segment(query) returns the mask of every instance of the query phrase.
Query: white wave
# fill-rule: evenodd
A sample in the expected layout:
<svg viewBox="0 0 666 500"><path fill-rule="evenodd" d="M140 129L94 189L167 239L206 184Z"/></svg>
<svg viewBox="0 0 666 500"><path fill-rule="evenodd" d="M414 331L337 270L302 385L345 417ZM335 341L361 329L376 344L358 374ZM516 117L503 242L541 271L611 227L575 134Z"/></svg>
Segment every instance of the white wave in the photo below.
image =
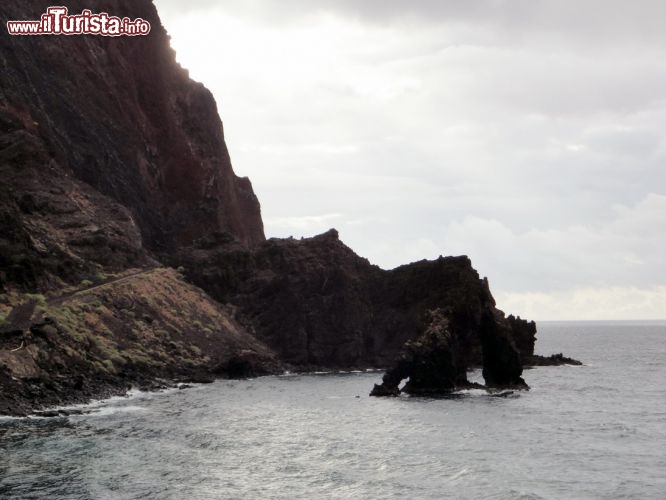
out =
<svg viewBox="0 0 666 500"><path fill-rule="evenodd" d="M132 388L124 394L102 399L93 399L86 403L82 403L50 407L37 411L42 412L55 412L53 411L74 412L68 415L66 414L50 417L38 415L31 415L24 417L0 416L0 421L22 419L49 418L78 417L84 417L90 415L105 415L117 412L129 412L141 410L143 407L135 406L120 406L119 403L135 400L148 400L177 392L185 386L192 388L198 387L205 384L190 383L192 384L178 384L177 386L153 391L146 391L136 388ZM113 407L115 411L107 411Z"/></svg>
<svg viewBox="0 0 666 500"><path fill-rule="evenodd" d="M0 423L3 422L7 421L20 420L26 419L28 417L12 416L4 415L0 415Z"/></svg>
<svg viewBox="0 0 666 500"><path fill-rule="evenodd" d="M453 482L459 479L468 474L470 469L468 468L463 468L463 469L449 477L444 480L447 482Z"/></svg>
<svg viewBox="0 0 666 500"><path fill-rule="evenodd" d="M80 416L99 417L105 417L121 413L132 413L141 412L146 410L146 408L142 406L132 405L126 406L105 406L101 407L90 413Z"/></svg>
<svg viewBox="0 0 666 500"><path fill-rule="evenodd" d="M480 396L486 396L490 393L484 389L475 388L471 389L464 389L458 390L453 392L453 394L459 395Z"/></svg>

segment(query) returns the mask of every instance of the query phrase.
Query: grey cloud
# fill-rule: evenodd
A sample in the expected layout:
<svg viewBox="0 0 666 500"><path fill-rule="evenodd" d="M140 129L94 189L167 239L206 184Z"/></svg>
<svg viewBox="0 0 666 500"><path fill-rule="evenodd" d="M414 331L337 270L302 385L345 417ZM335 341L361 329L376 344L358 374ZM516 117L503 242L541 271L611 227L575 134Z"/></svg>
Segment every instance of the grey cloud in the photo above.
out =
<svg viewBox="0 0 666 500"><path fill-rule="evenodd" d="M328 13L370 23L482 23L515 39L537 31L541 34L556 33L615 41L638 38L646 44L663 42L666 38L663 21L666 16L666 3L660 0L642 0L629 2L624 0L581 0L574 2L563 2L559 0L361 0L228 0L221 3L215 0L192 0L185 2L178 0L156 0L159 9L171 13L185 13L197 10L217 9L228 14L252 17L273 23L280 22L292 22L316 13Z"/></svg>

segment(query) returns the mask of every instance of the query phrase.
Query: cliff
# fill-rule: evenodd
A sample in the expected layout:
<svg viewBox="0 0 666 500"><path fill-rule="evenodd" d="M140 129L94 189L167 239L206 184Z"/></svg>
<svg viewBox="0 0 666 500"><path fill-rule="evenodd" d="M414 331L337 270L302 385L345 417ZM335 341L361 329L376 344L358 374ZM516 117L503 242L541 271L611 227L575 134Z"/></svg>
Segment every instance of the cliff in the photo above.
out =
<svg viewBox="0 0 666 500"><path fill-rule="evenodd" d="M150 21L152 29L147 36L2 36L0 40L3 74L0 92L0 110L7 121L13 119L12 132L27 137L47 153L33 166L37 171L9 185L22 196L29 184L33 189L48 185L45 175L49 170L85 183L101 194L127 208L141 232L144 244L157 253L168 252L214 231L227 230L245 244L252 245L264 240L259 204L248 179L236 177L232 169L215 100L203 85L189 79L188 72L178 65L154 6L149 0L99 1L93 2L77 0L57 4L67 6L73 15L85 9ZM3 30L7 20L39 19L51 3L43 0L29 2L5 1L0 7Z"/></svg>
<svg viewBox="0 0 666 500"><path fill-rule="evenodd" d="M248 179L234 175L215 101L202 84L193 82L177 63L153 5L149 0L83 1L64 2L72 14L87 8L151 22L150 35L133 37L73 36L3 36L0 41L3 74L0 90L0 413L24 414L37 407L83 400L89 397L121 392L131 385L151 387L175 379L205 380L215 376L246 376L277 372L286 367L303 370L384 367L406 360L398 371L412 375L411 390L442 388L465 383L467 368L482 365L488 385L518 385L522 371L521 359L533 355L536 326L497 310L486 280L480 278L467 257L442 257L385 271L371 264L342 243L335 230L309 239L265 239L259 204ZM50 3L7 0L0 5L1 21L39 19ZM437 369L420 373L415 367L424 363Z"/></svg>

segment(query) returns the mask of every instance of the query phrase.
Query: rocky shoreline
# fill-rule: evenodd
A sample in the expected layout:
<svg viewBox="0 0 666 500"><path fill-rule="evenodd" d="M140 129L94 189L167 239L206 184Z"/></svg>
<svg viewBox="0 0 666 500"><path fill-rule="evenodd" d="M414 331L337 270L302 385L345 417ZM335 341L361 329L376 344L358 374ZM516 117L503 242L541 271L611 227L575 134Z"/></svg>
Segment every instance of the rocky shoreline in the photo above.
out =
<svg viewBox="0 0 666 500"><path fill-rule="evenodd" d="M158 393L169 390L186 390L196 385L213 383L217 380L244 379L270 376L333 375L355 373L381 373L387 370L378 368L353 370L324 370L320 368L311 370L294 372L287 370L272 374L237 377L223 376L206 373L198 373L173 379L151 378L137 379L127 386L127 380L87 381L85 390L68 388L56 391L52 381L39 380L31 382L33 392L13 398L7 398L0 402L0 415L17 418L26 417L57 418L82 415L93 413L94 409L85 407L95 402L103 403L116 397L128 397L132 391L151 392ZM461 382L450 388L443 385L427 388L406 384L404 388L399 388L391 382L395 375L383 378L382 384L375 384L369 396L384 397L396 397L404 394L414 397L452 397L467 390L482 390L495 397L507 397L517 391L530 390L526 385L506 386L495 388L469 381ZM567 362L525 366L525 369L543 366L582 365L581 362L566 357ZM2 380L0 373L0 386L12 389L11 383ZM47 385L52 393L45 397Z"/></svg>

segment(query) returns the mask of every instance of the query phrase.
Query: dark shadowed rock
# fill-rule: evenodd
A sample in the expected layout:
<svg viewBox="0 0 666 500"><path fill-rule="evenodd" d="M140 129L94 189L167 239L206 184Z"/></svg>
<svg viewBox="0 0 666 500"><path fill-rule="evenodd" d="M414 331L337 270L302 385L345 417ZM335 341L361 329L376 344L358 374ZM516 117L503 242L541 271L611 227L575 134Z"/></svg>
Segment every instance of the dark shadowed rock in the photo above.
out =
<svg viewBox="0 0 666 500"><path fill-rule="evenodd" d="M386 371L381 385L375 385L370 396L392 396L400 393L399 385L404 379L408 379L403 391L409 394L436 394L454 390L457 386L466 384L465 366L459 367L460 349L457 338L453 335L449 326L449 321L441 309L429 311L429 322L422 335L416 339L408 341L405 345L403 355Z"/></svg>
<svg viewBox="0 0 666 500"><path fill-rule="evenodd" d="M445 394L461 388L480 387L476 384L471 384L466 377L470 355L476 342L480 341L483 353L483 374L487 388L517 388L526 389L527 386L521 377L522 371L519 354L510 337L510 328L500 313L488 308L482 314L477 331L472 334L459 326L455 328L453 322L441 308L429 312L427 325L421 336L406 343L400 356L386 371L381 385L375 385L370 396L392 396L400 393L399 385L405 378L407 381L402 391L412 395L428 395Z"/></svg>
<svg viewBox="0 0 666 500"><path fill-rule="evenodd" d="M461 347L458 339L451 331L448 319L440 308L430 312L429 322L423 334L419 338L407 342L406 349L410 358L411 369L403 391L409 394L427 394L440 392L444 390L453 390L457 386L466 384L466 366L460 364L460 355Z"/></svg>
<svg viewBox="0 0 666 500"><path fill-rule="evenodd" d="M533 354L536 340L537 327L535 321L527 321L513 315L509 315L506 319L509 327L511 330L511 336L514 342L515 346L523 357L531 356Z"/></svg>
<svg viewBox="0 0 666 500"><path fill-rule="evenodd" d="M520 354L513 341L511 334L512 330L502 318L494 311L484 311L479 332L483 353L483 376L487 386L504 388L508 387L523 388L529 388L521 376L523 369Z"/></svg>
<svg viewBox="0 0 666 500"><path fill-rule="evenodd" d="M233 355L217 366L213 371L216 375L231 379L240 379L253 378L259 376L275 373L275 369L267 367L265 358L258 356L256 352L248 351L244 351Z"/></svg>
<svg viewBox="0 0 666 500"><path fill-rule="evenodd" d="M375 384L369 396L382 397L396 397L400 395L400 391L399 386L392 384L391 380L385 381L383 380L382 384Z"/></svg>

